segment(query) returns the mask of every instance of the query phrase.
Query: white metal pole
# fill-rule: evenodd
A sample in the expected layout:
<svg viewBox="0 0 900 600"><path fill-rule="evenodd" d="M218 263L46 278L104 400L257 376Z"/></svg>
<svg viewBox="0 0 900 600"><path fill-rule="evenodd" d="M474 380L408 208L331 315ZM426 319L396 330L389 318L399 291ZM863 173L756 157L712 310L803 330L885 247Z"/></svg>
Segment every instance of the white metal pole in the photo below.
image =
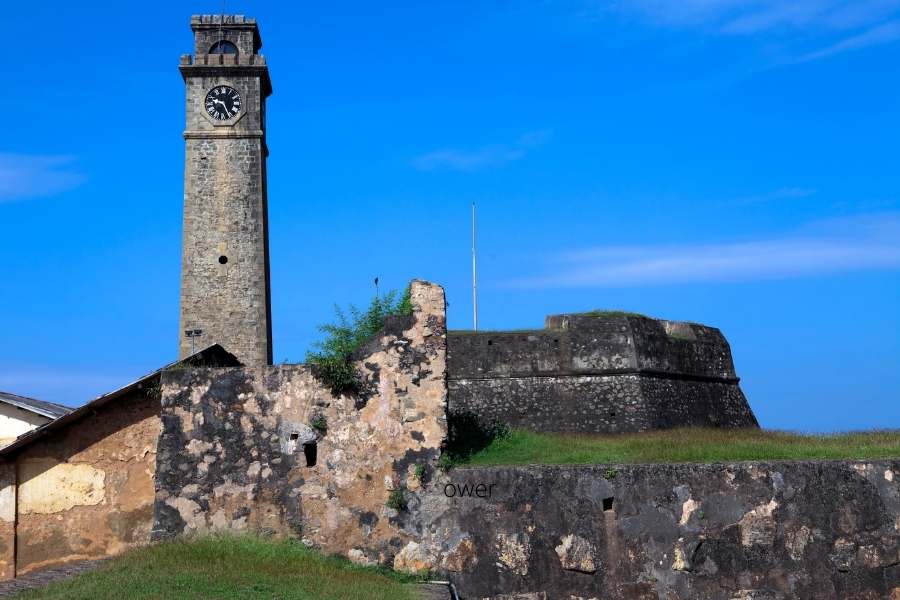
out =
<svg viewBox="0 0 900 600"><path fill-rule="evenodd" d="M477 331L478 327L477 287L477 262L476 239L476 206L474 202L472 204L472 284L473 306L473 330Z"/></svg>

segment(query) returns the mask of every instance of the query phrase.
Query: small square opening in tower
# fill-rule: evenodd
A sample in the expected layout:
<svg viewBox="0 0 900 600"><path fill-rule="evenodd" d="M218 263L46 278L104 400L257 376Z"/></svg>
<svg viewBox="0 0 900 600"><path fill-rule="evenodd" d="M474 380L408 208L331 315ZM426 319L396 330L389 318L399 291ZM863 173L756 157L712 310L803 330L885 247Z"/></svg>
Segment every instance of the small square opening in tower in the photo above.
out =
<svg viewBox="0 0 900 600"><path fill-rule="evenodd" d="M609 512L613 511L613 507L614 497L606 497L608 498L603 498L602 503L602 507L604 512Z"/></svg>

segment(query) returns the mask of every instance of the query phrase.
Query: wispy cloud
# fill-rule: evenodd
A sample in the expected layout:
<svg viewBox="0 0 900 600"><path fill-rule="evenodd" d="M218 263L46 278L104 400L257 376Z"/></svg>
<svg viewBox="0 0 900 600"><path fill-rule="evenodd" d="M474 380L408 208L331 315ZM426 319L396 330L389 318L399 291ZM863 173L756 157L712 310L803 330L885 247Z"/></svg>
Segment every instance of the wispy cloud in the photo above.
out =
<svg viewBox="0 0 900 600"><path fill-rule="evenodd" d="M760 204L772 202L795 200L807 198L815 194L817 190L800 187L783 187L775 190L771 192L754 195L745 196L732 199L729 204L742 205Z"/></svg>
<svg viewBox="0 0 900 600"><path fill-rule="evenodd" d="M628 0L624 0L616 5L618 12L636 15L660 26L685 29L694 28L730 35L749 36L763 34L784 34L791 40L801 34L815 40L815 34L823 34L827 37L846 36L818 50L802 53L796 62L807 62L832 56L842 52L893 42L900 39L900 0Z"/></svg>
<svg viewBox="0 0 900 600"><path fill-rule="evenodd" d="M850 271L881 269L900 270L900 213L886 213L863 218L845 219L819 223L793 235L777 238L726 243L598 247L557 255L547 269L548 273L525 277L507 282L508 286L530 288L600 287L627 287L687 283L748 281L800 277Z"/></svg>
<svg viewBox="0 0 900 600"><path fill-rule="evenodd" d="M441 149L416 157L413 161L413 165L416 169L427 171L445 169L464 171L472 171L499 167L523 158L530 151L546 142L550 135L549 131L543 130L529 133L522 136L513 144L497 144L484 146L473 150Z"/></svg>
<svg viewBox="0 0 900 600"><path fill-rule="evenodd" d="M76 168L74 157L54 155L31 155L0 153L0 202L6 201L50 196L70 190L80 185L85 181L85 176Z"/></svg>
<svg viewBox="0 0 900 600"><path fill-rule="evenodd" d="M843 52L892 42L900 40L900 18L872 28L860 34L852 36L820 50L809 53L800 58L797 62L808 62L832 56Z"/></svg>
<svg viewBox="0 0 900 600"><path fill-rule="evenodd" d="M665 25L681 27L705 27L732 34L752 34L780 29L789 30L847 30L872 26L896 14L900 8L900 0L678 0L624 0L618 4L619 9L639 14L655 22Z"/></svg>

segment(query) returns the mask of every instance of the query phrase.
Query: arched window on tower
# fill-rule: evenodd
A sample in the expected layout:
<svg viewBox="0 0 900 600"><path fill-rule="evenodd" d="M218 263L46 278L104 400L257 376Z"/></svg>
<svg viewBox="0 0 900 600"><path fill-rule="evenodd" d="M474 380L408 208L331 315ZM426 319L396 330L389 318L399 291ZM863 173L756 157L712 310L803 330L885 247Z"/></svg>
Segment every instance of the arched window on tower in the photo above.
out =
<svg viewBox="0 0 900 600"><path fill-rule="evenodd" d="M238 54L238 49L236 45L229 41L225 40L220 40L215 43L209 50L209 54Z"/></svg>

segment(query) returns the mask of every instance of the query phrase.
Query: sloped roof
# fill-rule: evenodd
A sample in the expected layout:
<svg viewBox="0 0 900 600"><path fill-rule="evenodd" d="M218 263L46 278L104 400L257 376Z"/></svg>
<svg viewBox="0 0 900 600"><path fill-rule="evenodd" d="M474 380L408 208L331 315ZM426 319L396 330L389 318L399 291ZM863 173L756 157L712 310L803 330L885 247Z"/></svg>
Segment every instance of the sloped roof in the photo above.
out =
<svg viewBox="0 0 900 600"><path fill-rule="evenodd" d="M93 414L96 409L122 397L136 389L140 389L152 379L158 377L162 371L178 366L191 367L225 367L242 366L239 360L218 344L214 344L181 360L170 363L117 390L100 396L78 408L37 428L23 434L10 444L0 449L0 457L5 456L28 445L49 433L67 427L85 417Z"/></svg>
<svg viewBox="0 0 900 600"><path fill-rule="evenodd" d="M12 405L21 409L49 418L54 419L69 413L74 409L58 404L17 395L7 392L0 391L0 402Z"/></svg>

